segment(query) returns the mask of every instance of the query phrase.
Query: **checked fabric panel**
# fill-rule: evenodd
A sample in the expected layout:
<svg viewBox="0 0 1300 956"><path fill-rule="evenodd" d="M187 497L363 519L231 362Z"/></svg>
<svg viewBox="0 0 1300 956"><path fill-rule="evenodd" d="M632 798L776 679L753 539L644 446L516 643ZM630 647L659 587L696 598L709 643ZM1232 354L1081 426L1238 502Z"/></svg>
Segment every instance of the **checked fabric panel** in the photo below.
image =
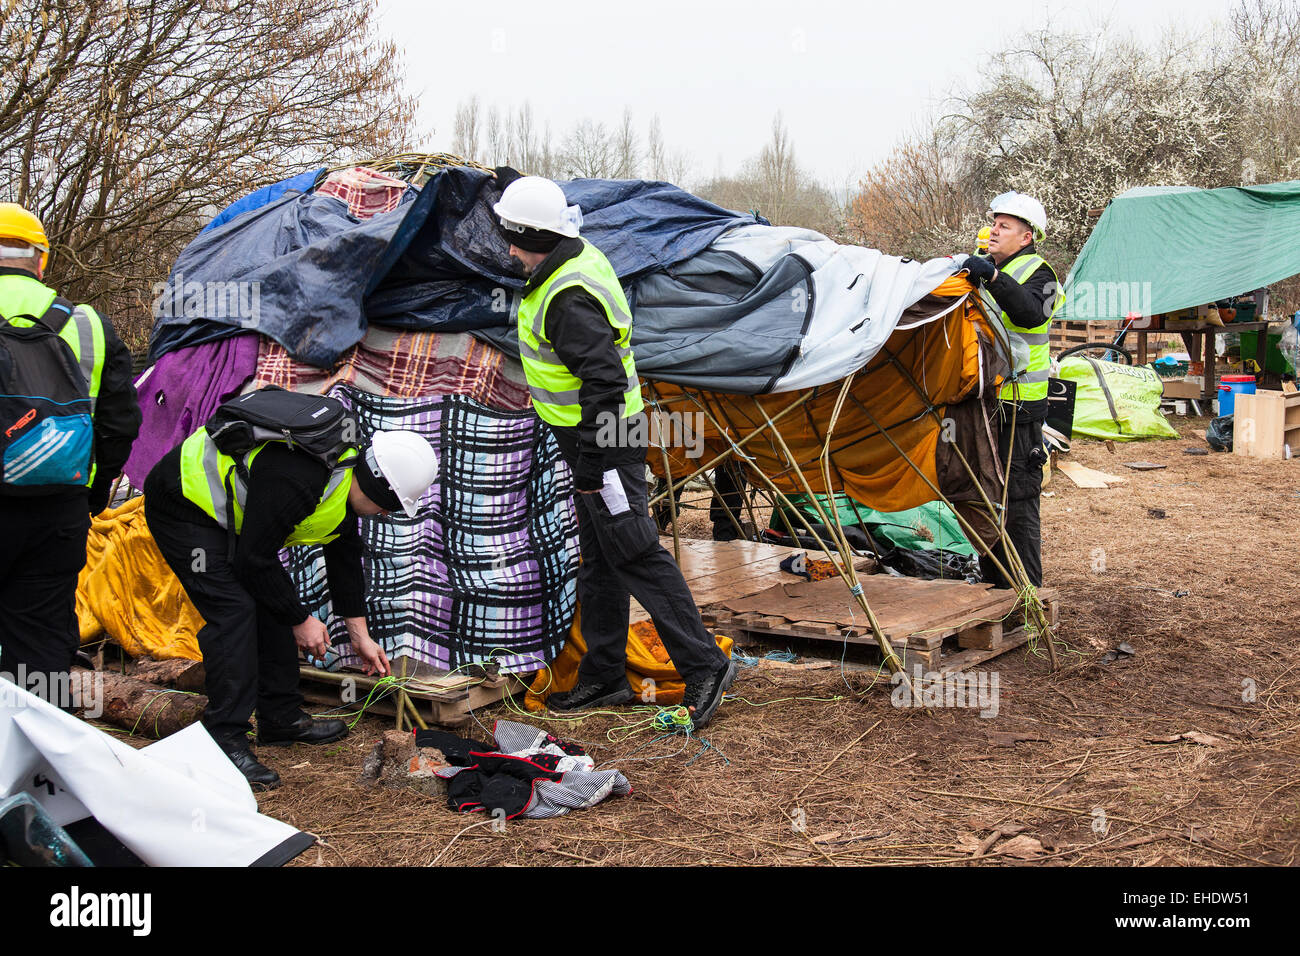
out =
<svg viewBox="0 0 1300 956"><path fill-rule="evenodd" d="M439 455L439 474L414 520L400 514L359 520L365 548L369 632L391 658L403 655L442 669L451 669L495 655L506 672L530 672L557 655L567 637L575 610L578 552L575 520L570 501L570 478L549 430L531 412L494 409L459 394L426 399L389 398L338 385L330 393L354 409L363 438L375 430L412 429L428 439ZM288 549L282 554L310 612L327 620L335 646L323 664L329 670L354 661L342 619L332 619L322 551L320 547Z"/></svg>

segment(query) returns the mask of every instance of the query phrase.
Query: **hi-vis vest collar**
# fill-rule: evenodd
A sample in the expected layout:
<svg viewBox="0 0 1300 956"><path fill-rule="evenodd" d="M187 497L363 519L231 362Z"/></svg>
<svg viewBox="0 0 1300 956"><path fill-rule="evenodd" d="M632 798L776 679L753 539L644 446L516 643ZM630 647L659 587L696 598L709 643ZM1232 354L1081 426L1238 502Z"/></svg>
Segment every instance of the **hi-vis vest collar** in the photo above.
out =
<svg viewBox="0 0 1300 956"><path fill-rule="evenodd" d="M77 305L58 335L70 348L87 384L93 414L100 388L105 357L104 332L100 318L89 305ZM46 286L29 274L0 274L0 315L17 327L31 327L36 323L24 318L10 319L14 316L28 315L40 317L49 309L57 295L54 290Z"/></svg>
<svg viewBox="0 0 1300 956"><path fill-rule="evenodd" d="M616 335L616 344L626 378L621 416L628 417L642 410L643 404L630 341L631 315L618 278L605 256L590 243L580 239L581 251L557 265L552 272L535 284L530 283L518 305L517 324L521 358L533 403L540 417L550 424L573 427L581 422L579 394L582 383L564 364L554 350L545 329L546 312L556 294L567 288L580 287L592 295L601 306Z"/></svg>
<svg viewBox="0 0 1300 956"><path fill-rule="evenodd" d="M222 528L229 531L227 516L233 504L234 534L241 533L248 492L247 484L233 458L220 452L210 438L205 427L200 427L182 443L180 470L183 495L200 508ZM346 516L348 494L353 478L353 467L338 467L333 471L315 510L299 523L284 542L285 546L329 543L337 537L334 531ZM265 447L265 443L245 455L245 471L249 473L256 458ZM357 457L356 449L348 449L340 458L340 465ZM233 493L233 503L227 495L227 486Z"/></svg>

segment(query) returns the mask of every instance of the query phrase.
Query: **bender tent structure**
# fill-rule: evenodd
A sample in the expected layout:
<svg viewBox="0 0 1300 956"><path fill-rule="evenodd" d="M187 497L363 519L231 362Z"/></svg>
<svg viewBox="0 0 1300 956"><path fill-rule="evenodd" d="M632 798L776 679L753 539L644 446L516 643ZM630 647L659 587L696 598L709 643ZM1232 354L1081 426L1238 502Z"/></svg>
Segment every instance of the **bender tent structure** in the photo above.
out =
<svg viewBox="0 0 1300 956"><path fill-rule="evenodd" d="M182 254L162 295L152 342L153 366L139 385L146 421L126 473L137 487L160 456L202 422L223 398L264 383L329 393L352 405L364 429L412 427L434 443L444 467L418 518L363 519L371 632L389 652L448 669L496 656L506 671L531 671L558 655L575 613L576 534L567 468L530 408L511 321L523 279L513 274L490 207L501 194L495 179L483 170L451 165L413 183L361 168L334 173L309 191L276 190L199 236ZM992 412L1007 353L1001 325L987 319L955 257L916 262L723 210L664 182L581 180L561 185L584 214L583 235L608 255L628 293L633 315L632 343L651 416L702 422L704 457L688 460L682 447L649 450L650 465L679 487L688 475L730 457L747 469L751 482L768 496L839 493L876 511L898 512L941 498L951 503L971 540L992 541L1003 485ZM329 612L320 549L294 549L286 558L314 614ZM351 661L344 628L335 621L328 668ZM256 307L244 309L238 295L210 295L256 283Z"/></svg>
<svg viewBox="0 0 1300 956"><path fill-rule="evenodd" d="M1058 316L1059 320L1122 319L1128 310L1152 315L1193 307L1258 289L1300 273L1300 180L1249 187L1230 187L1206 190L1187 187L1137 187L1119 195L1107 206L1080 253L1065 283L1066 300Z"/></svg>

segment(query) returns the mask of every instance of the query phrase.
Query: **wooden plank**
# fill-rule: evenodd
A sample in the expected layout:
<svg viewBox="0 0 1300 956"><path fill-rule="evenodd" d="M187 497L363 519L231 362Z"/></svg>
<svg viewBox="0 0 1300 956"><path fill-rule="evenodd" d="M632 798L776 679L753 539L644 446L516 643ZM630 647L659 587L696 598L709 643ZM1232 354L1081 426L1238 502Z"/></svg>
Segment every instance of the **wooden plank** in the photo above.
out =
<svg viewBox="0 0 1300 956"><path fill-rule="evenodd" d="M958 632L956 639L958 646L964 649L992 649L1000 646L1003 640L1003 626L1001 622L983 624Z"/></svg>
<svg viewBox="0 0 1300 956"><path fill-rule="evenodd" d="M1056 468L1067 476L1077 487L1087 489L1107 489L1112 484L1126 481L1125 477L1113 475L1089 468L1077 462L1059 461Z"/></svg>
<svg viewBox="0 0 1300 956"><path fill-rule="evenodd" d="M779 569L780 562L790 555L805 549L749 541L715 542L711 540L682 538L680 567L697 606L704 607L726 600L749 596L781 583L797 582L799 578ZM634 600L631 606L630 621L634 623L650 619L649 613ZM816 550L807 552L810 561L825 559L825 553ZM671 554L673 539L664 536L661 541Z"/></svg>
<svg viewBox="0 0 1300 956"><path fill-rule="evenodd" d="M944 677L984 663L1027 643L1028 635L1024 628L1020 628L1006 635L1005 633L1003 643L992 649L969 649L949 656L942 660L937 670L938 677Z"/></svg>

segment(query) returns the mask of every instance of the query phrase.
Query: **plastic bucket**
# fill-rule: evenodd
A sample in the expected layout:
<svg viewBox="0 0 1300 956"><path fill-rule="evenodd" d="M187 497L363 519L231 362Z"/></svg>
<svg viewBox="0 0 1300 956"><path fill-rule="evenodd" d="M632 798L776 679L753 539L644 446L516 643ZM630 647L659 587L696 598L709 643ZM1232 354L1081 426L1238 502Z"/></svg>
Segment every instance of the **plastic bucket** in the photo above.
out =
<svg viewBox="0 0 1300 956"><path fill-rule="evenodd" d="M1221 383L1218 387L1219 396L1219 407L1218 414L1222 416L1234 414L1235 406L1235 397L1239 394L1256 394L1256 383L1254 375L1226 375L1221 378Z"/></svg>

